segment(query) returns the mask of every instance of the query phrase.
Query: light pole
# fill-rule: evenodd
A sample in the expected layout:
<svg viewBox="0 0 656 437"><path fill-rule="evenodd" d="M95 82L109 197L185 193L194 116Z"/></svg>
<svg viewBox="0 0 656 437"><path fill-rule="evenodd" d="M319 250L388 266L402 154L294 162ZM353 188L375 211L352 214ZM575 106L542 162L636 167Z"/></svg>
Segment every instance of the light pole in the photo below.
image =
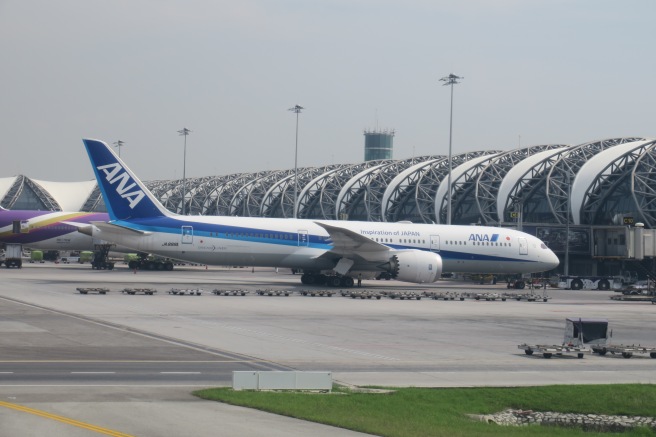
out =
<svg viewBox="0 0 656 437"><path fill-rule="evenodd" d="M183 186L182 207L182 215L186 215L186 141L187 137L191 131L185 127L181 130L177 131L180 135L184 136L184 143L183 166Z"/></svg>
<svg viewBox="0 0 656 437"><path fill-rule="evenodd" d="M455 75L452 73L438 80L445 82L443 86L450 85L451 87L450 119L449 143L448 162L448 192L447 221L447 225L451 225L452 207L452 195L451 191L452 187L452 132L453 110L453 85L458 84L458 80L464 78Z"/></svg>
<svg viewBox="0 0 656 437"><path fill-rule="evenodd" d="M298 185L298 171L297 167L298 145L298 133L299 115L304 108L297 104L293 107L288 109L296 114L296 130L295 153L294 178L295 178L294 193L293 216L296 220L297 216L297 207Z"/></svg>
<svg viewBox="0 0 656 437"><path fill-rule="evenodd" d="M567 219L566 226L565 251L564 276L569 276L569 245L570 223L571 195L571 179L570 168L568 168L566 181L568 189L567 199L566 204L566 215Z"/></svg>
<svg viewBox="0 0 656 437"><path fill-rule="evenodd" d="M115 142L114 141L114 146L118 148L119 158L121 155L121 147L126 143L123 141L119 140Z"/></svg>

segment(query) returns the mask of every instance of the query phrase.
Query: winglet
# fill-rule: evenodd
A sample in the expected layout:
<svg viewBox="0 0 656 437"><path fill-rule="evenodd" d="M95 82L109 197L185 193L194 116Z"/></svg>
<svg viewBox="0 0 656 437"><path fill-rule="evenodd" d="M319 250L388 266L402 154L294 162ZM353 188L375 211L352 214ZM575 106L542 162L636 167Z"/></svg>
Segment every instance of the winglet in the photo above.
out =
<svg viewBox="0 0 656 437"><path fill-rule="evenodd" d="M167 216L173 216L152 194L146 187L112 150L106 143L98 140L84 139L83 141L90 159L96 178L104 199L111 220L123 220Z"/></svg>

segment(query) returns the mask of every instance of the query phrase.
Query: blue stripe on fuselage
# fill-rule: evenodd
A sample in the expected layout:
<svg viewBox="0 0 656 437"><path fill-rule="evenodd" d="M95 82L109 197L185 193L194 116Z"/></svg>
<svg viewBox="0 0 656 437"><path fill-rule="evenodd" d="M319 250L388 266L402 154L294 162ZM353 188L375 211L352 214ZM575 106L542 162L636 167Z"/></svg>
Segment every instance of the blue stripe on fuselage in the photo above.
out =
<svg viewBox="0 0 656 437"><path fill-rule="evenodd" d="M194 238L220 238L228 240L297 247L305 245L299 245L298 233L285 231L229 225L192 222L188 222L166 217L156 217L158 218L134 220L128 222L120 221L114 221L110 223L145 231L158 232L181 238L181 226L192 226ZM448 250L439 250L438 254L445 260L512 262L538 262L527 257L518 258ZM333 249L331 237L308 234L308 247L318 249L329 250ZM404 245L387 244L391 249L400 250L417 250L430 251L426 248L421 248ZM290 239L256 237L251 234L279 235L284 234L294 237ZM493 234L492 239L498 239L499 234Z"/></svg>
<svg viewBox="0 0 656 437"><path fill-rule="evenodd" d="M307 246L299 243L299 234L294 232L247 227L191 222L186 222L169 218L158 217L155 224L152 219L134 220L128 222L117 220L110 223L142 231L158 232L181 238L183 225L193 227L193 237L216 238L238 241L242 241L289 246ZM308 234L308 246L314 248L328 250L332 249L332 240L327 236L314 235ZM275 235L285 235L290 238L259 237L254 234Z"/></svg>

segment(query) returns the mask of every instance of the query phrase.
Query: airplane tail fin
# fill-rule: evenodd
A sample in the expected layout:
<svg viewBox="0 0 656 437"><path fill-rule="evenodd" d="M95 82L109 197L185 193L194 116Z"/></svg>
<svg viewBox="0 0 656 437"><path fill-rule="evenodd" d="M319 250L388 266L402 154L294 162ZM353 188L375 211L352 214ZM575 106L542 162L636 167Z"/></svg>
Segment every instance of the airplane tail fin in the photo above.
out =
<svg viewBox="0 0 656 437"><path fill-rule="evenodd" d="M176 215L165 208L127 166L123 162L106 143L98 140L88 139L82 139L90 159L96 178L104 199L111 220L125 220Z"/></svg>

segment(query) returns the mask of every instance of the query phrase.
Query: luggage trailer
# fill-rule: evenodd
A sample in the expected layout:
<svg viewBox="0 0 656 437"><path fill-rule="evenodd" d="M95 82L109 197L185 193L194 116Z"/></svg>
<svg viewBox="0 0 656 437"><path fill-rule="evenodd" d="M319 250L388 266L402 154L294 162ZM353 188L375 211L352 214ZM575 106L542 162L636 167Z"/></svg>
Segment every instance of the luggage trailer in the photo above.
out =
<svg viewBox="0 0 656 437"><path fill-rule="evenodd" d="M564 338L562 344L554 344L550 345L542 344L537 344L533 345L525 343L518 345L518 348L524 350L526 355L532 355L535 353L541 353L544 358L551 358L554 354L560 356L574 354L580 359L587 353L592 352L592 345L605 344L606 342L608 330L608 321L603 319L566 318Z"/></svg>

